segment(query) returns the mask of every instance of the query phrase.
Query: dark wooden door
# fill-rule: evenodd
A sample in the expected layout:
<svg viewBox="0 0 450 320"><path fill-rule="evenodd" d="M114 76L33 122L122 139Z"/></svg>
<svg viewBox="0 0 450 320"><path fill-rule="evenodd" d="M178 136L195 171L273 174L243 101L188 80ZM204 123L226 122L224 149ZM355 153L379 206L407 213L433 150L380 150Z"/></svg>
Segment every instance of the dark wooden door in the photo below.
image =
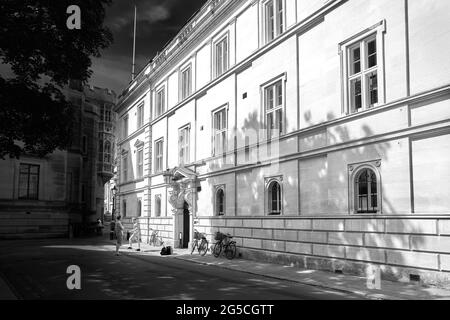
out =
<svg viewBox="0 0 450 320"><path fill-rule="evenodd" d="M184 206L183 225L183 235L182 239L183 243L183 248L188 248L189 242L190 221L190 213L188 204L185 201Z"/></svg>

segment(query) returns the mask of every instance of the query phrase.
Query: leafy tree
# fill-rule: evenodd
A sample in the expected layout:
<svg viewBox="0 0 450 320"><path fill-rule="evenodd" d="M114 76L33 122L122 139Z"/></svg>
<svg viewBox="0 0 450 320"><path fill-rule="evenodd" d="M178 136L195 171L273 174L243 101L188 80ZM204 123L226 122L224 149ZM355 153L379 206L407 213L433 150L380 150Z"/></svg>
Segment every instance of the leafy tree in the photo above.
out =
<svg viewBox="0 0 450 320"><path fill-rule="evenodd" d="M100 57L100 51L108 47L112 42L112 33L103 25L106 7L112 0L0 0L0 61L11 69L13 75L8 77L0 74L0 159L6 156L17 157L24 153L31 153L42 157L56 149L65 149L69 146L72 129L73 106L65 98L61 89L68 84L70 79L74 79L86 82L92 74L91 65L91 57ZM81 29L68 30L66 23L70 15L66 12L69 5L78 5L81 10Z"/></svg>

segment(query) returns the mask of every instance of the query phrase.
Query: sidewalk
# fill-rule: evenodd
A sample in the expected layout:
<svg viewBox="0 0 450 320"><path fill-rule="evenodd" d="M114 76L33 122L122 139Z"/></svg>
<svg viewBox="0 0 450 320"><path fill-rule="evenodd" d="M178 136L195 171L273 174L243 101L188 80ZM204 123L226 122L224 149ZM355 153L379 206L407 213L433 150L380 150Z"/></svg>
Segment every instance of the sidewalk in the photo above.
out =
<svg viewBox="0 0 450 320"><path fill-rule="evenodd" d="M293 267L267 263L263 263L242 259L227 260L225 257L216 258L210 254L202 257L197 254L192 255L188 254L176 255L176 258L191 262L220 267L226 269L230 269L280 280L290 281L314 286L326 289L330 289L346 293L350 293L359 295L365 299L388 300L450 300L450 290L428 287L406 283L381 280L381 290L371 290L367 288L366 278L348 275L335 274L328 272L313 270L304 270Z"/></svg>
<svg viewBox="0 0 450 320"><path fill-rule="evenodd" d="M399 282L381 280L381 290L372 290L367 288L367 282L366 278L357 276L337 274L315 270L305 270L293 267L259 262L236 258L230 261L224 257L216 258L209 252L204 256L200 256L196 251L192 256L189 249L174 249L174 255L165 257L178 259L195 263L214 266L222 268L244 272L250 274L263 276L275 279L299 283L313 286L325 289L330 289L345 293L350 293L358 295L363 299L386 300L450 300L450 290ZM156 248L146 244L141 244L141 254L158 255L161 248ZM132 247L137 248L136 243Z"/></svg>

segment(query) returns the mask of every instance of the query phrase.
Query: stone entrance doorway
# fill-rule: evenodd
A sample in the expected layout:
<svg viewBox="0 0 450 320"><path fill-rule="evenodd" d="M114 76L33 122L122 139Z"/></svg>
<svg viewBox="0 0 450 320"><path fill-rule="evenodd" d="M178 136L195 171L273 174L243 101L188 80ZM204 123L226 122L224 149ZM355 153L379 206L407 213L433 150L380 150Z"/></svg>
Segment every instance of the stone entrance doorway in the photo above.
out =
<svg viewBox="0 0 450 320"><path fill-rule="evenodd" d="M196 173L186 168L176 168L172 170L168 170L165 174L165 181L168 185L169 189L169 202L172 207L172 211L174 216L174 247L188 248L193 235L193 221L196 211L197 186L198 182Z"/></svg>

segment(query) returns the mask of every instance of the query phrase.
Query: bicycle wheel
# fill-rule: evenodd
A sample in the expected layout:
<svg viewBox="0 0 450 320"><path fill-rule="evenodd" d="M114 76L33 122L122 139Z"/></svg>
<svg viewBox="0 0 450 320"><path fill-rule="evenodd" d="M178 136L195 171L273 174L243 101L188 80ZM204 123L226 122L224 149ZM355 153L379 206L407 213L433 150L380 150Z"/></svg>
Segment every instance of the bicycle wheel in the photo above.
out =
<svg viewBox="0 0 450 320"><path fill-rule="evenodd" d="M199 254L203 256L205 256L208 250L209 245L208 241L204 239L201 243L199 249Z"/></svg>
<svg viewBox="0 0 450 320"><path fill-rule="evenodd" d="M225 248L225 256L230 260L234 259L234 258L236 254L236 247L235 242L230 242Z"/></svg>
<svg viewBox="0 0 450 320"><path fill-rule="evenodd" d="M193 244L192 245L191 256L198 245L198 240L194 240Z"/></svg>
<svg viewBox="0 0 450 320"><path fill-rule="evenodd" d="M214 245L213 252L214 257L218 258L219 257L222 250L222 246L221 242L218 242Z"/></svg>

